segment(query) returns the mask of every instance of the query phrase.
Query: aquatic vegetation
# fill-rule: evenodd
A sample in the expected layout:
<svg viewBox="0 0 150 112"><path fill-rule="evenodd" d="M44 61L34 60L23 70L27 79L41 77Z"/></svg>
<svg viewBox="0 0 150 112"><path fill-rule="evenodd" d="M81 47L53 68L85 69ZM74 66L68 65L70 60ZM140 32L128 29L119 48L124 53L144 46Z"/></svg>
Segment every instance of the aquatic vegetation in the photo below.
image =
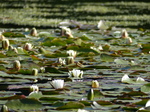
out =
<svg viewBox="0 0 150 112"><path fill-rule="evenodd" d="M25 43L25 46L24 44L23 49L28 50L26 51L31 51L33 47L31 43Z"/></svg>
<svg viewBox="0 0 150 112"><path fill-rule="evenodd" d="M3 39L2 42L2 48L6 50L8 50L10 44L8 39Z"/></svg>
<svg viewBox="0 0 150 112"><path fill-rule="evenodd" d="M69 56L76 57L77 53L76 51L72 50L68 50L67 53Z"/></svg>
<svg viewBox="0 0 150 112"><path fill-rule="evenodd" d="M69 70L69 74L68 72L69 77L79 78L83 78L83 71L78 70L74 69L70 71Z"/></svg>
<svg viewBox="0 0 150 112"><path fill-rule="evenodd" d="M53 88L58 89L60 89L64 87L64 80L58 79L56 79L52 81L51 84L53 87Z"/></svg>
<svg viewBox="0 0 150 112"><path fill-rule="evenodd" d="M13 68L17 70L20 70L21 66L20 61L16 60L15 60L13 64Z"/></svg>
<svg viewBox="0 0 150 112"><path fill-rule="evenodd" d="M1 110L16 111L24 112L29 111L41 112L48 111L63 111L68 112L73 111L77 112L104 111L117 111L121 112L128 111L134 112L139 111L145 111L149 109L150 81L149 73L150 69L149 65L150 59L150 44L149 42L150 30L140 27L146 23L148 24L149 16L149 3L139 2L107 2L94 4L96 2L74 2L70 1L71 4L69 8L66 1L62 5L55 2L51 4L49 2L46 4L40 1L37 6L37 0L31 0L30 4L28 3L24 6L22 6L21 2L12 2L13 9L4 9L9 6L3 2L0 5L4 7L3 11L0 9L1 14L0 23L7 25L8 23L12 23L14 25L30 25L23 28L1 28L0 39L1 43L0 54L0 106ZM73 16L76 18L74 20L70 20ZM129 8L135 12L130 12ZM133 28L138 26L138 30ZM51 18L53 14L55 17ZM136 14L138 11L138 17Z"/></svg>
<svg viewBox="0 0 150 112"><path fill-rule="evenodd" d="M98 88L99 86L99 82L97 80L93 80L92 83L92 88Z"/></svg>

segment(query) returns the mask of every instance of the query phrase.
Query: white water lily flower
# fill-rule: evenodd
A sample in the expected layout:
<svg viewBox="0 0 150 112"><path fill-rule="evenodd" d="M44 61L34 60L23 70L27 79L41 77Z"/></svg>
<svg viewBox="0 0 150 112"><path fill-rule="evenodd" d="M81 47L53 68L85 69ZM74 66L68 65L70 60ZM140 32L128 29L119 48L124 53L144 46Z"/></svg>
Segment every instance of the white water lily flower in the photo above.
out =
<svg viewBox="0 0 150 112"><path fill-rule="evenodd" d="M140 110L150 110L150 101L149 99L145 105L146 106L139 109Z"/></svg>
<svg viewBox="0 0 150 112"><path fill-rule="evenodd" d="M70 28L64 27L60 28L62 29L62 34L60 35L65 36L66 36L70 38L73 38L73 36Z"/></svg>
<svg viewBox="0 0 150 112"><path fill-rule="evenodd" d="M77 112L89 112L89 111L82 109L78 109Z"/></svg>
<svg viewBox="0 0 150 112"><path fill-rule="evenodd" d="M141 82L145 82L145 80L143 78L139 77L138 77L136 81L136 82L140 83Z"/></svg>
<svg viewBox="0 0 150 112"><path fill-rule="evenodd" d="M97 28L101 30L105 30L109 27L107 26L106 26L104 21L102 20L100 20L97 25Z"/></svg>
<svg viewBox="0 0 150 112"><path fill-rule="evenodd" d="M64 80L60 79L55 79L57 80L53 80L51 83L52 86L56 89L60 89L64 87Z"/></svg>
<svg viewBox="0 0 150 112"><path fill-rule="evenodd" d="M82 78L83 74L83 71L78 70L74 69L71 71L70 70L68 74L69 76L69 77Z"/></svg>
<svg viewBox="0 0 150 112"><path fill-rule="evenodd" d="M73 50L69 50L68 52L67 50L67 53L69 56L76 57L77 52Z"/></svg>
<svg viewBox="0 0 150 112"><path fill-rule="evenodd" d="M121 82L126 83L130 81L131 80L127 74L126 74L122 77Z"/></svg>
<svg viewBox="0 0 150 112"><path fill-rule="evenodd" d="M61 58L58 58L57 63L59 63L61 65L65 65L66 64L66 60Z"/></svg>

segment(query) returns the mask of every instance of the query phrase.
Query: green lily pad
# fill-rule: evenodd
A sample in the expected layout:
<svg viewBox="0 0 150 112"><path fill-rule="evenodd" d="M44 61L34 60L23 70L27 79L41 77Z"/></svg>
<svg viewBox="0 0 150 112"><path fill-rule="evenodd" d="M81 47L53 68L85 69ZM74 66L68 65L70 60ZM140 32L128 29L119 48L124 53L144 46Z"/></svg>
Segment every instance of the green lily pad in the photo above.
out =
<svg viewBox="0 0 150 112"><path fill-rule="evenodd" d="M8 101L5 105L10 109L17 110L32 110L32 109L36 110L42 108L42 105L38 100L26 98L25 99L21 99L13 100Z"/></svg>
<svg viewBox="0 0 150 112"><path fill-rule="evenodd" d="M100 57L101 61L109 62L113 62L114 60L115 59L111 56L107 54L101 54Z"/></svg>
<svg viewBox="0 0 150 112"><path fill-rule="evenodd" d="M141 91L144 92L150 92L150 83L149 83L147 84L146 84L141 87Z"/></svg>
<svg viewBox="0 0 150 112"><path fill-rule="evenodd" d="M47 46L65 46L66 44L67 43L63 40L59 38L54 38L54 39L50 41L48 40L42 43L42 45Z"/></svg>
<svg viewBox="0 0 150 112"><path fill-rule="evenodd" d="M45 102L49 102L62 101L65 99L63 98L52 97L48 96L49 97L42 97L38 100Z"/></svg>
<svg viewBox="0 0 150 112"><path fill-rule="evenodd" d="M29 98L39 99L40 98L43 96L41 92L31 92L28 97Z"/></svg>
<svg viewBox="0 0 150 112"><path fill-rule="evenodd" d="M146 43L148 44L143 44L142 47L142 52L144 52L148 53L150 50L150 43Z"/></svg>
<svg viewBox="0 0 150 112"><path fill-rule="evenodd" d="M116 59L113 61L117 64L129 64L129 62L121 59Z"/></svg>
<svg viewBox="0 0 150 112"><path fill-rule="evenodd" d="M9 32L5 32L2 34L6 37L18 37L16 38L21 37L25 37L25 35L20 33Z"/></svg>
<svg viewBox="0 0 150 112"><path fill-rule="evenodd" d="M85 105L79 102L69 102L65 105L61 106L55 109L60 110L74 109L81 109L85 107Z"/></svg>

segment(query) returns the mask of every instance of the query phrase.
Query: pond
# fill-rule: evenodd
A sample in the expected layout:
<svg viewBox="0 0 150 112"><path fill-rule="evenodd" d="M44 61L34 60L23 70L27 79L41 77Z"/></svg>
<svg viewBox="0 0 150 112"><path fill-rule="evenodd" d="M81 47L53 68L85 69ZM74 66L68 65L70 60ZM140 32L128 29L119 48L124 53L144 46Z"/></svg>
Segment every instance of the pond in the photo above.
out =
<svg viewBox="0 0 150 112"><path fill-rule="evenodd" d="M149 75L150 67L150 30L141 28L140 23L141 20L134 21L132 25L128 18L136 19L139 17L146 20L141 24L146 24L145 28L150 23L147 23L149 15L145 12L144 18L141 16L126 16L127 21L122 22L118 21L123 17L118 15L116 17L114 22L108 19L110 16L104 16L104 13L113 12L119 13L122 5L127 7L131 7L131 3L127 1L124 5L123 2L116 2L121 6L117 8L108 2L104 2L102 9L103 16L101 18L97 17L98 20L85 21L78 18L74 21L63 19L57 21L51 18L46 24L45 19L38 22L41 18L35 21L32 17L26 18L23 22L18 21L28 15L26 13L21 16L17 16L26 10L31 10L32 14L36 16L39 5L35 1L30 4L37 7L26 7L20 11L13 7L12 10L5 10L3 13L3 17L9 15L10 18L5 18L3 22L1 22L0 45L0 107L2 112L105 112L103 111L110 112L149 112L150 79ZM97 5L93 2L72 2L78 7L75 11L80 12L84 12L86 11L91 14L98 14L95 9ZM138 8L143 11L147 9L148 3L142 2L141 4L138 2L134 2L134 9ZM61 5L57 3L53 8L54 12L61 9L56 7L60 6L63 8L67 6L65 3ZM93 13L92 13L86 8L82 7L82 6L90 4ZM10 0L15 7L22 7L21 1L16 5L16 3ZM16 11L16 16L15 16L11 15L11 11ZM8 4L3 1L3 6L8 6ZM108 10L105 6L109 7L114 10ZM135 27L139 22L139 27L135 28ZM48 11L47 7L46 8L42 11ZM63 15L68 17L69 13ZM94 17L90 15L88 19L92 18ZM46 3L41 3L42 7ZM52 23L53 26L47 26ZM4 13L5 11L10 13ZM140 6L146 6L144 7L139 7ZM32 19L29 23L28 21Z"/></svg>

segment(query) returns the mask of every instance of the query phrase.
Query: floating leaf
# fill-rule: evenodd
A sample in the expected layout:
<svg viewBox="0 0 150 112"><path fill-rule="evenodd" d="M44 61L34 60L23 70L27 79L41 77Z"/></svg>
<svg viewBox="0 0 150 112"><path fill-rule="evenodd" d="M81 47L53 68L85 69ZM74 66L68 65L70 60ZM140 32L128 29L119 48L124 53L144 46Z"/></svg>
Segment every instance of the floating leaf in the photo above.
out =
<svg viewBox="0 0 150 112"><path fill-rule="evenodd" d="M33 91L35 92L31 92L28 97L29 98L31 98L38 99L42 97L42 93L40 92L39 92Z"/></svg>
<svg viewBox="0 0 150 112"><path fill-rule="evenodd" d="M132 91L128 93L124 93L124 95L135 96L147 96L147 94L143 92L137 91Z"/></svg>
<svg viewBox="0 0 150 112"><path fill-rule="evenodd" d="M129 64L129 62L121 59L116 59L113 61L117 64Z"/></svg>
<svg viewBox="0 0 150 112"><path fill-rule="evenodd" d="M148 44L143 44L142 47L142 52L144 52L148 53L150 50L150 43L146 43Z"/></svg>
<svg viewBox="0 0 150 112"><path fill-rule="evenodd" d="M85 107L85 105L79 102L69 102L65 105L57 108L57 110L61 110L74 109L81 109Z"/></svg>
<svg viewBox="0 0 150 112"><path fill-rule="evenodd" d="M48 96L50 97L42 97L38 100L45 102L49 102L62 101L64 100L64 98L52 97Z"/></svg>
<svg viewBox="0 0 150 112"><path fill-rule="evenodd" d="M26 36L20 33L9 32L5 32L2 34L6 37L24 37Z"/></svg>
<svg viewBox="0 0 150 112"><path fill-rule="evenodd" d="M35 109L33 110L39 109L43 106L42 105L38 100L26 98L25 99L21 99L13 100L8 101L5 105L8 106L9 109L18 110L30 110Z"/></svg>
<svg viewBox="0 0 150 112"><path fill-rule="evenodd" d="M7 57L5 54L1 53L0 54L0 58L4 58Z"/></svg>
<svg viewBox="0 0 150 112"><path fill-rule="evenodd" d="M141 87L141 91L144 92L150 92L150 83L149 83L147 84L146 84Z"/></svg>
<svg viewBox="0 0 150 112"><path fill-rule="evenodd" d="M61 73L57 68L53 67L46 67L45 70L46 72L53 73Z"/></svg>
<svg viewBox="0 0 150 112"><path fill-rule="evenodd" d="M59 38L54 38L54 39L50 41L48 40L42 43L42 45L47 46L65 46L66 44L67 43L63 40Z"/></svg>
<svg viewBox="0 0 150 112"><path fill-rule="evenodd" d="M104 61L109 62L113 62L114 60L115 59L111 56L107 54L101 54L100 57L101 60Z"/></svg>

